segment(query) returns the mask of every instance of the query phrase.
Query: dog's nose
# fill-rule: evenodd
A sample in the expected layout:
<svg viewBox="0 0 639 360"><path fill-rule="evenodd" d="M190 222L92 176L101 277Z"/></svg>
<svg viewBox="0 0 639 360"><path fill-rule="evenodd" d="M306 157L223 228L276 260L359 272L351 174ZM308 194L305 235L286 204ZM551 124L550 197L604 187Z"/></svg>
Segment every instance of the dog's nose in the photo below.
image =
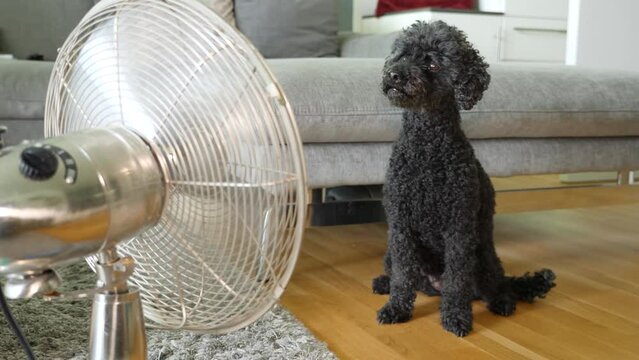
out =
<svg viewBox="0 0 639 360"><path fill-rule="evenodd" d="M396 82L400 80L400 78L399 74L398 74L394 72L390 72L389 76L392 81Z"/></svg>

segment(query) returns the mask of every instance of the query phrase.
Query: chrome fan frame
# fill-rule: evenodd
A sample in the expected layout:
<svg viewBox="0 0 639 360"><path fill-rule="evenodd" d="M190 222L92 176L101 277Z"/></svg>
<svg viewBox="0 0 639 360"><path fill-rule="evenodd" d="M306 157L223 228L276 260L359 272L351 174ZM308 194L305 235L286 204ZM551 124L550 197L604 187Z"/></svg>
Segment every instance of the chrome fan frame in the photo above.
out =
<svg viewBox="0 0 639 360"><path fill-rule="evenodd" d="M132 256L136 265L129 283L140 289L147 326L215 333L225 333L245 326L263 315L279 298L290 278L300 249L307 202L306 179L301 142L290 105L264 60L246 38L205 6L194 0L102 0L86 15L61 48L51 78L45 110L45 136L51 137L94 128L124 128L136 134L147 144L157 160L165 179L164 210L154 226L117 245L119 257ZM115 244L106 240L103 250ZM88 262L95 267L95 256Z"/></svg>

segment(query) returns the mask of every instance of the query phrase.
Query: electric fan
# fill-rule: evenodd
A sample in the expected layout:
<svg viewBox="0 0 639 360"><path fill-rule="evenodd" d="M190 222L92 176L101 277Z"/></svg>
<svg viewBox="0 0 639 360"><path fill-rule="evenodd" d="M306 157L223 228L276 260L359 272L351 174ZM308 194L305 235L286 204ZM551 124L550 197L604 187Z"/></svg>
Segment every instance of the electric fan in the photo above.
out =
<svg viewBox="0 0 639 360"><path fill-rule="evenodd" d="M193 0L102 0L89 12L63 44L54 67L46 99L45 132L47 139L4 149L0 152L0 272L7 277L5 292L10 299L43 295L51 299L79 298L94 295L91 335L91 357L95 359L145 358L144 314L147 326L220 333L246 326L267 311L281 295L291 275L301 243L306 208L305 173L299 135L287 99L255 49L242 35L203 5ZM97 289L64 294L54 292L60 280L51 268L86 256L97 274Z"/></svg>

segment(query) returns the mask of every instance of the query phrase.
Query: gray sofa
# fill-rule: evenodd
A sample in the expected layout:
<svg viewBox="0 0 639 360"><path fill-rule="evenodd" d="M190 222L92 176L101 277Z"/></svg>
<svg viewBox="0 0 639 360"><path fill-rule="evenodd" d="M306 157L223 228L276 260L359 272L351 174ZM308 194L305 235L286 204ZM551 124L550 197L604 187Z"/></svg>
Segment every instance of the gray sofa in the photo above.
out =
<svg viewBox="0 0 639 360"><path fill-rule="evenodd" d="M619 171L639 168L639 73L594 70L559 66L522 66L495 64L490 67L492 83L483 100L473 109L462 114L463 126L486 170L493 176L591 171ZM341 57L268 59L268 63L280 82L292 105L303 141L308 174L309 188L316 189L348 185L382 184L391 144L401 125L401 111L391 106L379 90L381 66L394 35L376 36L353 35L344 37L340 44ZM44 101L52 63L15 60L0 60L0 124L10 128L5 141L11 145L25 138L37 138L42 136Z"/></svg>

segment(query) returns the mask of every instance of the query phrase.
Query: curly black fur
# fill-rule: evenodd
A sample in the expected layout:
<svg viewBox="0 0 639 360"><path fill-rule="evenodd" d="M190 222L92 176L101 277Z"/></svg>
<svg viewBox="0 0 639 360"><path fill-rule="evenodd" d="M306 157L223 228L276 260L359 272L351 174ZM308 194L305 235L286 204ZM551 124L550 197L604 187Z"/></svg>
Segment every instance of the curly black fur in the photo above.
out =
<svg viewBox="0 0 639 360"><path fill-rule="evenodd" d="M383 70L382 90L394 105L404 108L402 131L393 148L384 188L384 204L389 225L388 249L384 261L386 274L373 280L373 292L380 294L391 294L388 303L377 312L379 323L394 323L406 321L411 317L416 291L442 296L440 311L443 328L459 336L466 336L472 329L471 300L479 298L486 302L491 312L506 316L512 314L518 300L532 301L535 297L543 297L554 285L554 273L545 269L532 276L506 277L493 243L494 190L489 178L476 158L469 142L461 129L459 109L471 109L481 98L490 81L488 66L459 30L440 21L429 23L417 22L403 32L395 42Z"/></svg>

